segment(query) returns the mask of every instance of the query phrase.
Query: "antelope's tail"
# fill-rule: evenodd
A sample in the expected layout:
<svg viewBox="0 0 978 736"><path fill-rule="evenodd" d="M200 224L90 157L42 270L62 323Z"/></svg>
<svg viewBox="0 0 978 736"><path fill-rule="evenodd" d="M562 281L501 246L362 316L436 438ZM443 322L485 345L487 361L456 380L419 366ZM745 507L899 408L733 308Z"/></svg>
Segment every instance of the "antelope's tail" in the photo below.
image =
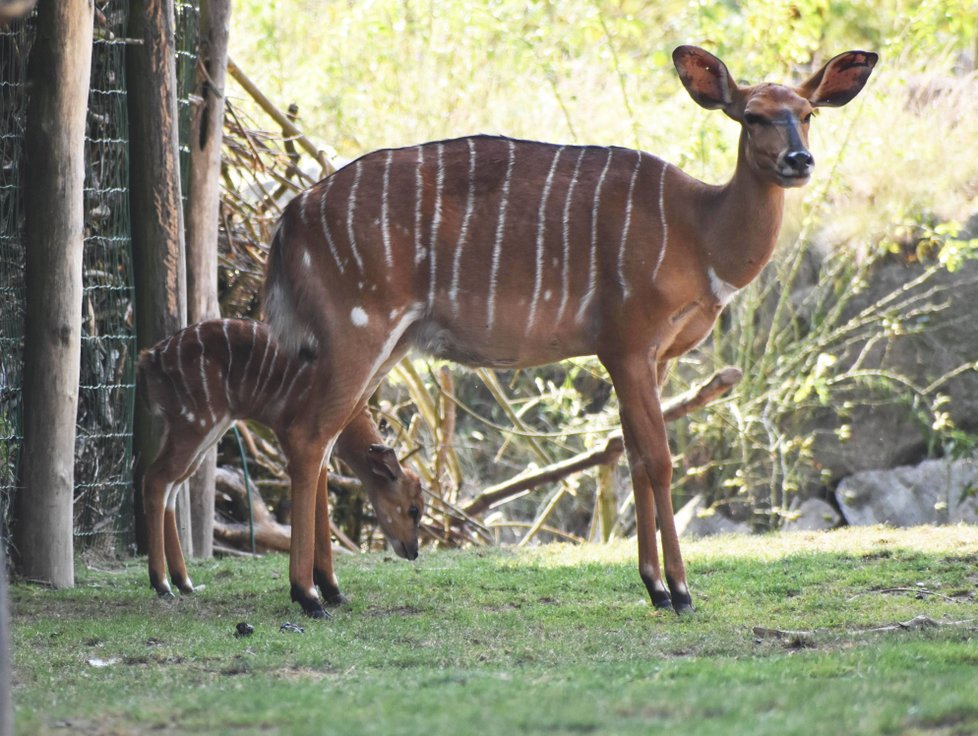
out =
<svg viewBox="0 0 978 736"><path fill-rule="evenodd" d="M296 226L290 225L295 214L295 207L287 207L279 221L272 239L266 264L263 297L263 317L273 336L289 354L302 356L307 359L313 359L319 352L320 342L315 329L315 307L321 300L320 286L314 276L298 264L296 258L291 258L290 249L295 251L298 243L305 242L300 232L292 243L285 234Z"/></svg>

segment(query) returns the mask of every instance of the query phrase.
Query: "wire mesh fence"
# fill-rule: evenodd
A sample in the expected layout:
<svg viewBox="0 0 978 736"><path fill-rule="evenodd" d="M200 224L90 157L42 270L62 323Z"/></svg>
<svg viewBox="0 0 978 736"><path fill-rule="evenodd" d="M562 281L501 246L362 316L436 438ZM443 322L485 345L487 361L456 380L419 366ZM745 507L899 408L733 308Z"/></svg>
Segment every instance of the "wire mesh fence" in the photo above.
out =
<svg viewBox="0 0 978 736"><path fill-rule="evenodd" d="M22 381L25 277L24 212L20 185L27 103L26 85L27 63L34 36L31 19L14 21L0 28L0 537L7 539L7 527L13 500L19 485L19 464L22 445L22 406L20 389Z"/></svg>
<svg viewBox="0 0 978 736"><path fill-rule="evenodd" d="M85 145L85 241L83 261L83 284L81 361L75 464L75 537L79 548L111 552L131 542L131 443L134 384L133 359L135 344L133 317L133 285L130 250L128 126L126 102L125 52L128 5L124 0L111 0L99 6L92 51L92 68Z"/></svg>
<svg viewBox="0 0 978 736"><path fill-rule="evenodd" d="M77 548L107 554L125 551L133 542L132 499L132 419L135 390L134 382L135 332L130 230L128 124L125 62L129 3L124 0L100 0L96 5L91 78L85 140L84 236L81 359L75 459L75 533ZM22 445L22 374L25 294L24 277L24 218L26 209L21 182L27 101L27 67L33 35L33 20L29 18L0 29L0 530L5 538L15 495L19 490L19 464ZM176 2L180 133L189 131L191 108L190 98L196 55L199 2ZM187 146L182 144L182 168L186 170Z"/></svg>

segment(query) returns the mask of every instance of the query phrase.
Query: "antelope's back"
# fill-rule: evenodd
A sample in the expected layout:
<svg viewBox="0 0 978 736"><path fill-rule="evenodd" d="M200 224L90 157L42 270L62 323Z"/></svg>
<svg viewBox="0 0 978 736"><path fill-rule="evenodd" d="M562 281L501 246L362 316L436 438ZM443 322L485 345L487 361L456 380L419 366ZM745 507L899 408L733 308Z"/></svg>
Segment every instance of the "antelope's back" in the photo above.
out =
<svg viewBox="0 0 978 736"><path fill-rule="evenodd" d="M473 364L512 364L549 361L585 352L597 326L605 281L618 285L612 301L643 285L637 275L655 259L662 218L648 205L657 205L665 164L648 154L621 148L567 146L486 136L474 136L370 153L344 167L297 197L287 207L272 244L266 273L265 314L277 337L293 350L320 343L336 325L352 329L413 309L419 318L415 344L429 352Z"/></svg>

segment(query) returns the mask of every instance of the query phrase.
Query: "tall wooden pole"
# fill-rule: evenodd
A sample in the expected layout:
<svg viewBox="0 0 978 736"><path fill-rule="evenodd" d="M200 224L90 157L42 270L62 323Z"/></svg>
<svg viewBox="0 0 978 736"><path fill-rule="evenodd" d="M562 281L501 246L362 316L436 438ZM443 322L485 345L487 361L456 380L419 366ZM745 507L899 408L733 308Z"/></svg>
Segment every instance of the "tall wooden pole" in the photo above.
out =
<svg viewBox="0 0 978 736"><path fill-rule="evenodd" d="M230 14L230 0L201 0L197 71L193 90L200 101L195 109L189 137L190 153L189 187L186 207L188 316L191 323L220 316L217 290L221 152L222 144ZM189 481L194 553L196 557L211 557L213 552L213 538L216 450L212 448L206 455L197 472Z"/></svg>
<svg viewBox="0 0 978 736"><path fill-rule="evenodd" d="M173 0L131 0L129 36L141 42L127 47L128 106L130 130L130 200L135 287L137 344L141 348L148 347L186 325L187 311L184 233L180 185L175 47L175 22ZM145 525L142 513L142 474L158 450L160 429L151 419L142 402L137 402L134 429L137 542L140 549L145 549ZM189 534L189 507L184 498L178 506L181 543L186 554L192 554L192 541Z"/></svg>
<svg viewBox="0 0 978 736"><path fill-rule="evenodd" d="M11 736L14 732L13 707L11 691L12 687L9 635L9 604L7 594L7 570L5 548L5 541L0 537L0 736Z"/></svg>
<svg viewBox="0 0 978 736"><path fill-rule="evenodd" d="M26 305L23 398L25 406L22 487L17 496L14 531L15 553L21 575L60 587L73 587L73 499L75 438L80 362L83 232L84 141L93 31L93 4L88 0L47 0L38 6L36 37L27 74L31 88L25 137L26 267Z"/></svg>

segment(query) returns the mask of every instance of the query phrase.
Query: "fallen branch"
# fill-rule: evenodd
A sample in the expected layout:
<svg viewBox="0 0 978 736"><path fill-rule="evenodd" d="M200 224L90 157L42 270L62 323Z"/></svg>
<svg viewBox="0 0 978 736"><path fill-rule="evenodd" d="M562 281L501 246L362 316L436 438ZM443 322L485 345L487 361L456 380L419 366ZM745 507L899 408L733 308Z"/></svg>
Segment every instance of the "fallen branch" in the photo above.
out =
<svg viewBox="0 0 978 736"><path fill-rule="evenodd" d="M960 600L950 596L933 591L923 587L897 586L899 587L893 587L862 592L849 597L847 600L851 601L863 595L897 593L907 592L916 593L915 598L922 599L927 596L933 596L942 598L947 601L952 602L960 602Z"/></svg>
<svg viewBox="0 0 978 736"><path fill-rule="evenodd" d="M697 386L693 386L686 392L669 400L662 408L663 417L666 422L673 421L692 412L701 408L729 390L741 380L743 374L741 370L735 367L729 366L718 371L705 382Z"/></svg>
<svg viewBox="0 0 978 736"><path fill-rule="evenodd" d="M624 444L622 438L616 435L609 438L604 448L583 453L549 466L531 474L516 478L486 489L461 510L468 516L480 514L496 505L522 494L538 486L553 482L596 465L617 463L624 451Z"/></svg>
<svg viewBox="0 0 978 736"><path fill-rule="evenodd" d="M535 487L560 480L567 476L595 466L617 464L624 450L622 438L616 435L609 438L604 448L583 453L550 465L536 472L518 477L484 490L462 509L467 516L478 515L495 506L524 494ZM717 372L705 382L670 400L663 408L663 416L666 421L672 421L704 406L733 387L742 378L742 371L733 367L727 367Z"/></svg>
<svg viewBox="0 0 978 736"><path fill-rule="evenodd" d="M796 631L775 629L757 626L752 628L752 632L757 639L774 639L787 642L793 646L813 646L815 636L834 634L861 635L899 631L918 630L933 628L965 626L977 624L978 619L970 619L954 621L941 621L935 620L925 615L919 615L907 621L891 623L866 629L850 630L838 632L829 629L803 630Z"/></svg>
<svg viewBox="0 0 978 736"><path fill-rule="evenodd" d="M217 468L215 475L216 490L231 499L240 518L247 518L247 497L251 496L251 509L256 551L290 551L291 527L280 523L276 520L255 486L251 484L246 489L242 478L237 472L224 468ZM215 519L214 528L214 539L226 545L247 550L251 549L251 528L248 523L230 522ZM359 553L359 547L330 520L331 531L343 551Z"/></svg>

